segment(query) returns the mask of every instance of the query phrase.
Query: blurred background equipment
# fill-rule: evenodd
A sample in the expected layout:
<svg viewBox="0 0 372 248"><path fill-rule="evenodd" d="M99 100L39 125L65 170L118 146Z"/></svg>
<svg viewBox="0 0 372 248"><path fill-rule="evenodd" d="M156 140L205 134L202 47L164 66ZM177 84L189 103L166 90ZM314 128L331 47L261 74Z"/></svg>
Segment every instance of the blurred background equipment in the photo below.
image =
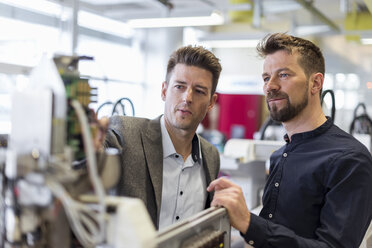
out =
<svg viewBox="0 0 372 248"><path fill-rule="evenodd" d="M97 117L100 111L100 110L106 106L113 106L111 111L110 116L117 115L131 116L135 116L135 111L133 102L127 97L123 97L119 99L114 103L111 101L107 101L100 105L97 109ZM130 106L130 111L128 115L128 113L126 104Z"/></svg>
<svg viewBox="0 0 372 248"><path fill-rule="evenodd" d="M254 133L258 128L260 124L261 119L261 115L262 101L263 96L259 95L249 94L242 94L236 93L234 94L218 94L219 112L218 126L218 130L224 134L227 139L234 138L252 139Z"/></svg>
<svg viewBox="0 0 372 248"><path fill-rule="evenodd" d="M362 143L372 152L372 121L367 112L367 111L366 107L364 103L359 103L355 109L354 112L354 117L350 125L349 133L359 140ZM358 110L361 108L363 112L360 114L358 114Z"/></svg>
<svg viewBox="0 0 372 248"><path fill-rule="evenodd" d="M127 116L128 114L125 104L122 103L125 102L129 103L130 107L131 107L131 111L129 116L135 116L135 112L133 103L130 99L126 97L123 97L116 101L116 102L113 106L112 115L122 115ZM121 111L117 109L120 106Z"/></svg>
<svg viewBox="0 0 372 248"><path fill-rule="evenodd" d="M285 133L285 129L283 127L281 123L274 120L269 116L261 126L259 130L255 135L254 137L260 140L283 140L283 137Z"/></svg>
<svg viewBox="0 0 372 248"><path fill-rule="evenodd" d="M223 155L221 155L221 172L242 187L248 208L253 209L261 204L260 192L263 188L266 182L266 164L273 152L285 144L284 140L280 141L268 140L238 139L231 139L226 142Z"/></svg>
<svg viewBox="0 0 372 248"><path fill-rule="evenodd" d="M324 90L321 96L321 103L323 110L327 116L327 114L325 110L327 106L326 105L324 102L324 99L327 94L329 94L331 97L331 111L330 118L331 116L333 123L335 119L336 106L335 99L335 95L333 90L329 89L325 90Z"/></svg>

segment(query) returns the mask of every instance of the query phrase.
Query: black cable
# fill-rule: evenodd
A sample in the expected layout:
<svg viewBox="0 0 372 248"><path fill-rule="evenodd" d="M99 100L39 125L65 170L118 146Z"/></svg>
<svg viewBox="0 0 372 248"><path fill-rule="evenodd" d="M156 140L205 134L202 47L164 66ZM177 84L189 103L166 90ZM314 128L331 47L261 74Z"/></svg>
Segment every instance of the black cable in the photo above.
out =
<svg viewBox="0 0 372 248"><path fill-rule="evenodd" d="M113 105L113 102L109 101L107 101L105 102L98 107L96 113L97 117L98 115L98 114L101 108L106 105Z"/></svg>
<svg viewBox="0 0 372 248"><path fill-rule="evenodd" d="M332 122L334 122L335 118L335 96L333 90L329 89L327 90L326 90L322 93L321 100L321 104L323 107L323 103L324 101L325 95L329 93L331 96L332 101L331 114Z"/></svg>
<svg viewBox="0 0 372 248"><path fill-rule="evenodd" d="M123 100L128 101L130 103L132 110L132 116L135 116L135 111L133 103L129 98L125 97L123 97L116 101L116 102L113 107L112 114L113 116L116 110L117 105L121 104L120 105L122 106L123 114L124 115L126 115L125 110L125 108L123 104L122 103Z"/></svg>
<svg viewBox="0 0 372 248"><path fill-rule="evenodd" d="M279 126L282 124L279 122L275 121L270 117L268 117L265 121L261 127L259 131L261 135L260 138L260 140L265 140L265 134L267 127L272 125L275 126Z"/></svg>
<svg viewBox="0 0 372 248"><path fill-rule="evenodd" d="M367 114L367 112L366 107L364 103L360 103L355 107L354 112L354 118L358 117L357 116L357 112L360 107L364 108L363 109L363 114Z"/></svg>
<svg viewBox="0 0 372 248"><path fill-rule="evenodd" d="M354 117L350 126L349 133L352 134L353 134L357 126L357 122L359 124L358 127L357 133L362 134L368 134L372 135L372 121L370 117L368 116L366 107L364 103L359 103L356 107L354 111ZM357 116L358 109L360 108L361 107L363 108L363 112L361 115Z"/></svg>

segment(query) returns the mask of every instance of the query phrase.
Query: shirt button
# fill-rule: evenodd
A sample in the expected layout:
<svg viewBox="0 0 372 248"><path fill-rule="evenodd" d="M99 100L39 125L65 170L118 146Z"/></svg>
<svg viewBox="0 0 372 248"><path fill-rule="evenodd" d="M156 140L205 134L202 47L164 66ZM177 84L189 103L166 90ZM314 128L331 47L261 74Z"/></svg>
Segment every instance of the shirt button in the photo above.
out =
<svg viewBox="0 0 372 248"><path fill-rule="evenodd" d="M283 157L287 157L289 155L287 153L283 153Z"/></svg>
<svg viewBox="0 0 372 248"><path fill-rule="evenodd" d="M176 220L179 220L179 216L176 216Z"/></svg>
<svg viewBox="0 0 372 248"><path fill-rule="evenodd" d="M180 191L180 195L183 195L183 191Z"/></svg>
<svg viewBox="0 0 372 248"><path fill-rule="evenodd" d="M250 245L254 245L254 241L252 240L251 240L247 243Z"/></svg>
<svg viewBox="0 0 372 248"><path fill-rule="evenodd" d="M274 216L270 213L269 216L270 219Z"/></svg>
<svg viewBox="0 0 372 248"><path fill-rule="evenodd" d="M275 187L279 187L279 183L277 181L275 184Z"/></svg>
<svg viewBox="0 0 372 248"><path fill-rule="evenodd" d="M179 158L179 155L176 154L175 157L178 158Z"/></svg>

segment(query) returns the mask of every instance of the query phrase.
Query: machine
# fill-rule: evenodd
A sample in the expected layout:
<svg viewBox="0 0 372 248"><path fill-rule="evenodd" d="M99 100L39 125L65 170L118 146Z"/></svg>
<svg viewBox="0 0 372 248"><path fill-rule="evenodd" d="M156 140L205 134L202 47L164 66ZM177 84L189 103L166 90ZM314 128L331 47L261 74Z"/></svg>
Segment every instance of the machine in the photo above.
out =
<svg viewBox="0 0 372 248"><path fill-rule="evenodd" d="M160 232L157 237L157 243L159 248L172 248L176 247L187 248L210 248L215 247L217 248L230 247L230 235L231 229L226 209L224 208L218 208L212 207L201 212L200 213L181 222L171 226Z"/></svg>
<svg viewBox="0 0 372 248"><path fill-rule="evenodd" d="M88 106L97 95L96 89L90 87L88 80L79 76L78 61L90 57L58 56L53 59L44 57L30 75L30 84L27 89L16 91L12 97L12 127L8 147L0 149L0 247L52 247L59 248L82 247L138 248L173 247L230 247L230 226L226 210L211 208L160 233L156 231L142 201L136 198L109 196L110 189L116 185L120 172L118 153L114 148L96 152L93 141L98 129L96 115Z"/></svg>
<svg viewBox="0 0 372 248"><path fill-rule="evenodd" d="M265 140L241 139L229 139L225 145L224 152L221 156L221 173L228 177L233 181L242 187L248 208L252 210L261 204L261 192L262 192L266 182L266 177L268 173L270 155L276 150L283 146L285 141Z"/></svg>

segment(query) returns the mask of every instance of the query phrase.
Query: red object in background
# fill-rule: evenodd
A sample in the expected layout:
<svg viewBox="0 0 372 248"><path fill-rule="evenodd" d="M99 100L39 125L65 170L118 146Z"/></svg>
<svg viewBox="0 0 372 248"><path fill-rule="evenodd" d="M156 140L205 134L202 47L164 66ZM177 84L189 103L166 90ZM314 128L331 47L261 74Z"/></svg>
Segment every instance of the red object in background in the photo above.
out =
<svg viewBox="0 0 372 248"><path fill-rule="evenodd" d="M262 109L262 95L250 95L228 94L218 94L219 115L218 122L218 130L222 132L226 137L227 139L234 138L241 138L252 139L254 132L258 131L260 126L261 117Z"/></svg>

